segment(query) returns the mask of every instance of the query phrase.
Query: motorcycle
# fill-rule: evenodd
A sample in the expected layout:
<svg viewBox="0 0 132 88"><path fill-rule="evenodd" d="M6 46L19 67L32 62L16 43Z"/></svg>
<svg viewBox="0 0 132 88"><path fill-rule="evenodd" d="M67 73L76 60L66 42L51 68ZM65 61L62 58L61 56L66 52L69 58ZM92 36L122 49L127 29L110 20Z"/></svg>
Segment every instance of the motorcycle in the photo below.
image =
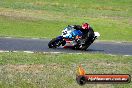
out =
<svg viewBox="0 0 132 88"><path fill-rule="evenodd" d="M93 35L92 39L89 39L87 35L87 38L83 39L83 33L79 30L74 29L74 27L69 25L62 31L62 32L61 36L59 36L55 38L54 38L48 43L48 47L51 48L56 48L60 46L64 47L62 48L68 48L77 49L86 50L97 38L101 35L97 32L94 32L94 37Z"/></svg>

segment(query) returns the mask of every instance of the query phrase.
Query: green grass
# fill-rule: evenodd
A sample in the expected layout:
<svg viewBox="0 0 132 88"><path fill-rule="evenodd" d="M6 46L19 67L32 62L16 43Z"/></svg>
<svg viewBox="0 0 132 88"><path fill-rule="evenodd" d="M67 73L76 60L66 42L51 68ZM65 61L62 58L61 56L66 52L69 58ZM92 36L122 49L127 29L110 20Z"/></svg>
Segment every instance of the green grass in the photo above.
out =
<svg viewBox="0 0 132 88"><path fill-rule="evenodd" d="M132 41L131 34L132 36L132 4L132 0L0 0L0 36L21 37L29 37L48 38L52 38L60 35L63 28L70 24L80 24L84 22L89 22L93 28L101 34L100 40L107 40L128 41ZM107 73L111 74L112 73L118 74L119 73L132 75L132 57L118 56L113 56L101 54L83 54L79 55L75 54L44 54L40 53L30 54L22 53L0 53L0 88L41 88L45 88L43 87L50 88L81 88L75 81L76 75L76 71L77 67L81 64L85 69L87 73L96 74ZM84 85L83 88L91 87L96 88L94 87L101 88L132 88L132 83L129 84L92 84Z"/></svg>
<svg viewBox="0 0 132 88"><path fill-rule="evenodd" d="M132 64L131 55L130 57L122 56L114 56L99 54L73 54L47 54L39 53L29 54L18 52L20 53L1 53L0 56L0 87L3 88L45 88L43 87L54 88L78 88L82 87L80 86L76 83L75 77L76 78L77 67L81 64L86 71L87 73L92 74L112 74L110 73L119 74L128 74L132 75L132 68L131 70L132 65L131 62ZM89 84L82 86L85 88L89 87L92 88L96 88L94 87L101 88L126 88L130 88L132 87L132 83L128 83L130 84Z"/></svg>
<svg viewBox="0 0 132 88"><path fill-rule="evenodd" d="M22 37L31 37L48 38L52 38L57 36L61 34L61 30L69 24L80 24L84 22L89 22L93 28L101 34L100 40L109 40L128 41L132 41L131 34L132 36L132 21L131 23L132 17L132 4L131 6L132 1L130 0L125 1L123 0L117 0L119 1L113 0L100 0L102 1L94 0L68 0L64 1L60 0L36 0L7 0L1 0L0 3L0 36Z"/></svg>

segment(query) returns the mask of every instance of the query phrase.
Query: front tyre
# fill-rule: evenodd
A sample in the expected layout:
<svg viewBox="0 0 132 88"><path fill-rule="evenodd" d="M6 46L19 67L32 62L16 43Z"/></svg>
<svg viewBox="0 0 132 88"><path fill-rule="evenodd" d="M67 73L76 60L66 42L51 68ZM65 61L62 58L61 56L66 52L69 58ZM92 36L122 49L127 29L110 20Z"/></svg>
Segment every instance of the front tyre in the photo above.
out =
<svg viewBox="0 0 132 88"><path fill-rule="evenodd" d="M48 44L48 47L51 48L56 48L57 46L57 42L58 44L57 40L59 40L57 38L53 38Z"/></svg>

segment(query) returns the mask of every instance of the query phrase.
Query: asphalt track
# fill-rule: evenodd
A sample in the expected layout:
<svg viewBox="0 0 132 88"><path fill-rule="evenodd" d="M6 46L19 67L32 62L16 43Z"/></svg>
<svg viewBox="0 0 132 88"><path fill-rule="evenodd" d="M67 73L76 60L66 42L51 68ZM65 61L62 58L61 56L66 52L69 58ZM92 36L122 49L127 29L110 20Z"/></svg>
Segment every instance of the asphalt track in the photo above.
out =
<svg viewBox="0 0 132 88"><path fill-rule="evenodd" d="M47 45L50 40L48 39L33 39L17 38L0 38L0 50L7 51L27 51L42 52L54 52L69 53L98 53L96 52L101 53L103 53L117 55L132 55L132 43L128 43L114 42L100 42L98 41L93 43L86 51L76 50L68 49L64 49L60 47L55 49L49 49Z"/></svg>

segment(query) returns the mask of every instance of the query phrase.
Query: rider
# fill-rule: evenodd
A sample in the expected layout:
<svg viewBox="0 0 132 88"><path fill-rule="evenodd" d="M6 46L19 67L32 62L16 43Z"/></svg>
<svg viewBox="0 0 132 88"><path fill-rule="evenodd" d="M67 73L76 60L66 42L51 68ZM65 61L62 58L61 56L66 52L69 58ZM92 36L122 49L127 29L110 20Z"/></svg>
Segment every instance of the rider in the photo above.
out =
<svg viewBox="0 0 132 88"><path fill-rule="evenodd" d="M73 25L73 28L77 30L80 30L83 34L82 38L86 40L84 41L88 40L86 41L94 42L92 40L94 36L94 31L92 27L89 27L91 26L87 23L83 23L82 26L78 25Z"/></svg>

